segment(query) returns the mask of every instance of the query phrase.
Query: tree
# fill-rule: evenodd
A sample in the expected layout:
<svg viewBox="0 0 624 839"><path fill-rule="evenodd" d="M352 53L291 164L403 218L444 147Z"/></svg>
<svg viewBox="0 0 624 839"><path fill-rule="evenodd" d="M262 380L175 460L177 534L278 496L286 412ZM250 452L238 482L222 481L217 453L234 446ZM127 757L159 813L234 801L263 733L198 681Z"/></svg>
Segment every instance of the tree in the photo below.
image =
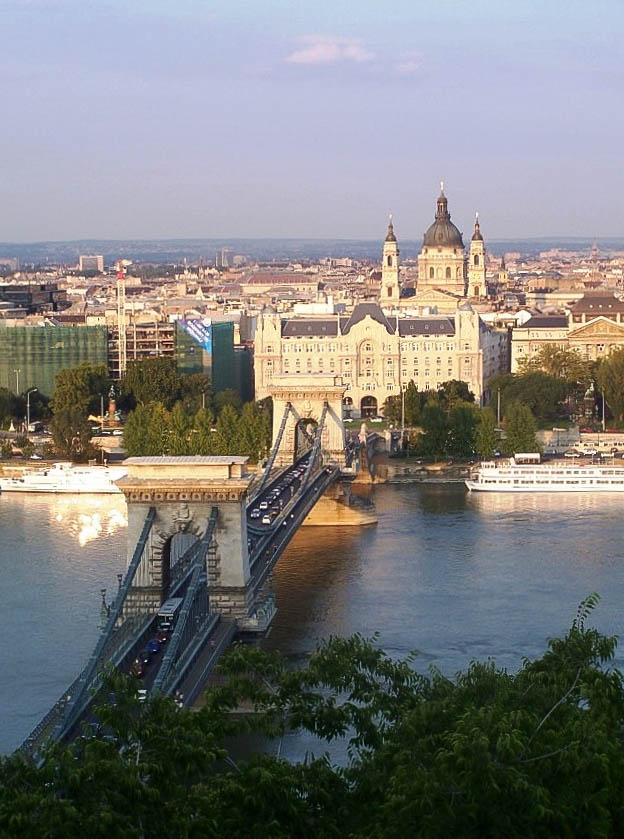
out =
<svg viewBox="0 0 624 839"><path fill-rule="evenodd" d="M614 416L620 420L624 419L624 348L618 347L612 351L600 361L597 371L597 378L598 386Z"/></svg>
<svg viewBox="0 0 624 839"><path fill-rule="evenodd" d="M139 404L128 416L123 429L123 434L124 446L129 456L144 456L150 453L148 450L148 440L149 428L151 417L151 412L149 408Z"/></svg>
<svg viewBox="0 0 624 839"><path fill-rule="evenodd" d="M154 456L166 455L169 454L169 415L162 403L158 402L150 406L150 417L147 431L146 450L146 454Z"/></svg>
<svg viewBox="0 0 624 839"><path fill-rule="evenodd" d="M238 454L240 449L240 421L239 416L235 408L231 404L226 404L222 408L217 420L216 430L213 436L213 445L214 453L218 455Z"/></svg>
<svg viewBox="0 0 624 839"><path fill-rule="evenodd" d="M168 444L169 454L174 455L187 455L191 453L190 433L191 425L189 418L185 413L183 406L181 402L177 402L174 406L169 418L169 435Z"/></svg>
<svg viewBox="0 0 624 839"><path fill-rule="evenodd" d="M484 408L480 410L477 422L475 441L475 452L482 458L487 459L491 458L498 447L498 439L496 433L496 419L493 412L488 408Z"/></svg>
<svg viewBox="0 0 624 839"><path fill-rule="evenodd" d="M504 837L618 839L624 823L624 754L621 737L624 715L623 676L613 665L617 641L585 625L598 597L585 600L565 637L550 640L546 653L534 660L525 659L516 674L497 668L493 662L473 662L451 680L434 668L425 676L412 657L397 660L363 637L333 638L320 645L300 670L278 655L250 645L235 646L220 666L229 687L210 690L200 711L178 710L172 701L159 695L142 706L137 700L137 681L112 673L107 676L103 696L115 695L114 704L97 703L91 726L73 744L50 747L37 764L17 755L0 758L0 836L59 839L89 836L185 837L264 836L280 839L372 839L430 839ZM326 755L296 763L266 754L232 761L226 746L243 732L275 738L299 729L317 737L322 749L336 743L344 745L345 766L338 766ZM236 717L230 712L245 703L256 712Z"/></svg>
<svg viewBox="0 0 624 839"><path fill-rule="evenodd" d="M448 432L446 452L454 457L469 457L474 454L477 419L476 407L472 404L460 401L456 401L449 414L448 423Z"/></svg>
<svg viewBox="0 0 624 839"><path fill-rule="evenodd" d="M108 392L110 385L106 365L94 365L89 362L84 362L76 367L62 370L56 375L54 391L51 406L54 414L64 411L76 409L85 414L99 412L100 408L100 397Z"/></svg>
<svg viewBox="0 0 624 839"><path fill-rule="evenodd" d="M154 402L160 402L165 408L170 409L179 398L181 389L180 378L177 373L175 359L170 357L158 357L146 359L129 361L126 373L122 381L122 393L125 397L144 405Z"/></svg>
<svg viewBox="0 0 624 839"><path fill-rule="evenodd" d="M184 410L187 415L194 415L200 407L205 407L210 409L213 403L213 396L211 378L203 374L188 374L179 377L180 389L180 398L182 402Z"/></svg>
<svg viewBox="0 0 624 839"><path fill-rule="evenodd" d="M10 390L2 387L0 390L0 423L4 426L8 427L13 419L23 418L25 410L24 404L24 400L17 396Z"/></svg>
<svg viewBox="0 0 624 839"><path fill-rule="evenodd" d="M212 412L207 409L200 408L197 412L193 420L193 427L190 434L191 440L191 453L195 455L210 455L214 453L213 434L212 429L213 417Z"/></svg>
<svg viewBox="0 0 624 839"><path fill-rule="evenodd" d="M576 350L566 349L555 343L545 343L533 356L520 359L518 365L519 372L523 374L540 370L555 378L563 378L571 384L578 385L585 391L593 380L594 374L594 362L583 358Z"/></svg>
<svg viewBox="0 0 624 839"><path fill-rule="evenodd" d="M270 446L271 429L268 420L267 412L262 410L258 404L253 402L248 402L243 407L239 423L239 434L238 453L248 456L254 464L265 456Z"/></svg>
<svg viewBox="0 0 624 839"><path fill-rule="evenodd" d="M217 414L219 414L226 405L231 406L238 411L241 409L242 403L241 397L237 391L233 389L226 389L215 393L214 402Z"/></svg>
<svg viewBox="0 0 624 839"><path fill-rule="evenodd" d="M422 433L417 444L417 451L425 456L440 457L446 453L449 430L447 415L438 401L431 399L424 407L421 417L421 423Z"/></svg>
<svg viewBox="0 0 624 839"><path fill-rule="evenodd" d="M467 383L461 380L454 380L454 379L443 383L437 388L442 402L450 412L458 402L470 403L474 403L475 399L474 394L470 391Z"/></svg>
<svg viewBox="0 0 624 839"><path fill-rule="evenodd" d="M541 371L535 371L522 374L509 374L499 375L490 380L489 387L494 395L500 388L501 394L501 404L504 417L508 406L514 402L520 402L529 408L536 418L543 419L552 419L561 414L562 410L562 403L565 399L569 391L568 385L564 379L554 377Z"/></svg>
<svg viewBox="0 0 624 839"><path fill-rule="evenodd" d="M509 404L506 411L504 427L506 436L504 444L506 452L511 455L521 452L540 452L541 448L536 438L536 424L532 413L528 407L519 402Z"/></svg>
<svg viewBox="0 0 624 839"><path fill-rule="evenodd" d="M55 447L61 456L74 461L83 461L98 454L91 442L91 428L82 408L74 407L55 411L51 426L52 435Z"/></svg>

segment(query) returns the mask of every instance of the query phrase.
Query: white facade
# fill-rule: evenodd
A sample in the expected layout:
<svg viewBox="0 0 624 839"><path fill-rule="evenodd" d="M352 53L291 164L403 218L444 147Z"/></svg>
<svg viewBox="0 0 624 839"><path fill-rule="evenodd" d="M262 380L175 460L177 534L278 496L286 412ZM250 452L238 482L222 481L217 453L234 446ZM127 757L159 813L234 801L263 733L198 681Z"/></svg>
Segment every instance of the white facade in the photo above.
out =
<svg viewBox="0 0 624 839"><path fill-rule="evenodd" d="M492 376L508 370L508 332L489 328L469 304L465 304L448 316L412 317L400 315L386 316L378 304L357 305L350 316L303 318L268 313L259 318L255 341L255 399L261 399L268 395L274 378L285 374L312 375L325 374L340 375L346 385L345 402L355 416L380 414L387 396L397 395L412 379L420 390L435 390L444 382L454 379L465 381L478 401L482 401L487 380Z"/></svg>

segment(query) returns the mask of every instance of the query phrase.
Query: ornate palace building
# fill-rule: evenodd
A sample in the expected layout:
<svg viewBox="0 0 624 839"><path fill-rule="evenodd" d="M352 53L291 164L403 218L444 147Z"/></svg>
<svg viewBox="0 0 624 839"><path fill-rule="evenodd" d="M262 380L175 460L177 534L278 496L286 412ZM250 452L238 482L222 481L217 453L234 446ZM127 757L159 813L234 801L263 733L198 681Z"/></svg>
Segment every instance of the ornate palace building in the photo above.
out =
<svg viewBox="0 0 624 839"><path fill-rule="evenodd" d="M604 288L586 292L584 296L569 307L567 315L535 315L521 327L513 329L511 347L511 372L518 372L520 360L532 358L545 344L555 344L566 349L574 349L587 359L595 360L607 354L616 347L624 346L624 302Z"/></svg>
<svg viewBox="0 0 624 839"><path fill-rule="evenodd" d="M379 415L387 396L398 395L412 379L420 390L435 390L444 382L454 379L465 381L479 402L484 400L487 381L494 375L509 370L508 331L487 327L466 297L481 298L487 294L485 279L485 247L477 217L468 256L465 252L461 233L451 221L443 189L438 199L435 220L425 234L419 261L419 277L416 297L401 297L399 249L391 216L382 250L382 268L378 303L358 303L351 312L319 315L265 314L259 317L255 340L255 393L257 400L265 397L275 376L329 374L341 377L347 386L345 401L346 413L354 417Z"/></svg>

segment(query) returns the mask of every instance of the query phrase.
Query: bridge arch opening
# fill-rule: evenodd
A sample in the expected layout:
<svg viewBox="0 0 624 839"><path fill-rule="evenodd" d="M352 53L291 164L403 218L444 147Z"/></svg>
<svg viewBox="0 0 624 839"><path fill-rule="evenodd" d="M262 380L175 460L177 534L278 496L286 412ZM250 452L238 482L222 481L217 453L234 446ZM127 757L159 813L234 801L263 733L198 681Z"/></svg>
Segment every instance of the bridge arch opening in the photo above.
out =
<svg viewBox="0 0 624 839"><path fill-rule="evenodd" d="M374 417L378 415L378 403L376 397L372 396L366 396L361 399L360 408L361 417Z"/></svg>
<svg viewBox="0 0 624 839"><path fill-rule="evenodd" d="M350 396L343 397L343 414L346 419L350 419L352 417L353 407L353 400Z"/></svg>
<svg viewBox="0 0 624 839"><path fill-rule="evenodd" d="M199 541L199 537L195 533L184 531L180 531L175 533L167 539L163 546L161 555L162 559L162 599L166 599L169 595L172 584L176 579L176 572L181 572L180 562L191 547Z"/></svg>
<svg viewBox="0 0 624 839"><path fill-rule="evenodd" d="M311 450L318 423L314 418L305 417L300 419L296 424L295 431L295 459L298 459Z"/></svg>

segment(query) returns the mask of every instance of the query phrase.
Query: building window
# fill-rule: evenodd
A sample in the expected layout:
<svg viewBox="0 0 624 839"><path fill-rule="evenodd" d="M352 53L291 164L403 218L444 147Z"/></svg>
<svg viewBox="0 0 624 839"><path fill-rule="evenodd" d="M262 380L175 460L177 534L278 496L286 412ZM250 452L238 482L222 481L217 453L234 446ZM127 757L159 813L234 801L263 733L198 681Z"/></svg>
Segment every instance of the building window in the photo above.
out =
<svg viewBox="0 0 624 839"><path fill-rule="evenodd" d="M450 267L447 267L446 270L445 275L446 279L451 279L451 271Z"/></svg>
<svg viewBox="0 0 624 839"><path fill-rule="evenodd" d="M387 258L387 264L390 268L392 265L392 257L389 255Z"/></svg>
<svg viewBox="0 0 624 839"><path fill-rule="evenodd" d="M266 348L266 353L271 354L273 351L272 345L268 345Z"/></svg>
<svg viewBox="0 0 624 839"><path fill-rule="evenodd" d="M386 363L387 363L388 366L392 366L393 362L393 360L392 358L388 358Z"/></svg>
<svg viewBox="0 0 624 839"><path fill-rule="evenodd" d="M367 352L372 352L372 346L370 343L366 343L364 346L364 351Z"/></svg>
<svg viewBox="0 0 624 839"><path fill-rule="evenodd" d="M475 254L474 257L473 261L475 266L478 266L479 264L479 258L478 254Z"/></svg>
<svg viewBox="0 0 624 839"><path fill-rule="evenodd" d="M434 272L434 268L432 267L430 267L429 272L429 278L432 279L433 279L435 275Z"/></svg>

